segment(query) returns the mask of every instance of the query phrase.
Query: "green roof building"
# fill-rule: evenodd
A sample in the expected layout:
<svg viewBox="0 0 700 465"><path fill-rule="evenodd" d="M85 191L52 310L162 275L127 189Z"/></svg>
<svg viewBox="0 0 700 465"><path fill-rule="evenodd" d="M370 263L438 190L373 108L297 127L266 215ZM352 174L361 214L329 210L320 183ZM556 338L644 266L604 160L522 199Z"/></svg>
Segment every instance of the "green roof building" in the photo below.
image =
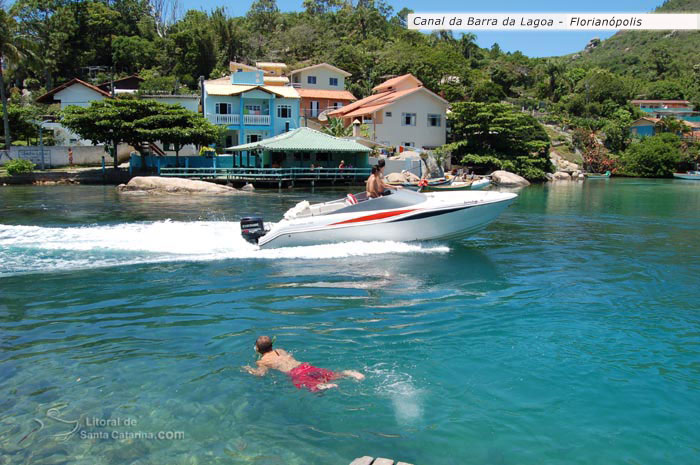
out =
<svg viewBox="0 0 700 465"><path fill-rule="evenodd" d="M239 166L269 168L286 168L309 167L338 168L342 160L347 167L362 168L369 168L369 156L371 149L351 140L335 137L306 127L302 127L273 137L225 149L234 154L234 166Z"/></svg>

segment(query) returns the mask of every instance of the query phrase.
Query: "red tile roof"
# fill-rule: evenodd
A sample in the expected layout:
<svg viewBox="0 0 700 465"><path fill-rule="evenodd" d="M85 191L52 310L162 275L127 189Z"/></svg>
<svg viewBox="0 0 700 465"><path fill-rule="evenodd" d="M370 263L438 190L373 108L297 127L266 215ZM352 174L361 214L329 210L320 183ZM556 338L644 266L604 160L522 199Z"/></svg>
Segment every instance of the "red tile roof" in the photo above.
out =
<svg viewBox="0 0 700 465"><path fill-rule="evenodd" d="M638 99L629 101L633 104L640 103L638 104L644 103L648 103L669 104L680 104L689 105L690 103L689 101L685 100L652 100Z"/></svg>
<svg viewBox="0 0 700 465"><path fill-rule="evenodd" d="M349 117L365 115L373 113L378 110L393 103L397 100L414 92L423 91L446 103L446 101L426 88L421 86L399 91L391 91L383 92L369 96L363 99L348 105L329 113L329 116L340 117Z"/></svg>
<svg viewBox="0 0 700 465"><path fill-rule="evenodd" d="M407 79L411 79L415 82L416 86L422 86L422 82L416 78L411 74L407 74L392 78L386 81L374 87L372 91L379 92L389 90L390 88L395 86L399 83Z"/></svg>
<svg viewBox="0 0 700 465"><path fill-rule="evenodd" d="M51 90L35 100L39 103L54 103L53 95L75 84L79 84L84 86L106 97L111 98L111 94L93 85L83 81L77 78L75 78Z"/></svg>
<svg viewBox="0 0 700 465"><path fill-rule="evenodd" d="M350 92L345 90L328 90L314 89L296 88L297 91L302 98L317 98L324 99L341 100L354 101L358 99Z"/></svg>

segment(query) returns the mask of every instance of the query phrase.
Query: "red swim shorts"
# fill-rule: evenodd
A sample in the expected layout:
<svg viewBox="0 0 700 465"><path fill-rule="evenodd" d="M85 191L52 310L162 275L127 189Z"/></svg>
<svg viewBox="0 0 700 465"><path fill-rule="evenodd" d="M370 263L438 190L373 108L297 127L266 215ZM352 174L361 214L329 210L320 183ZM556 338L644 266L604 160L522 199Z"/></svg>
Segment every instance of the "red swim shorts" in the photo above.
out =
<svg viewBox="0 0 700 465"><path fill-rule="evenodd" d="M306 363L302 363L302 364L293 369L288 373L294 385L299 389L306 388L313 392L318 391L318 385L337 379L339 375L332 371L315 367Z"/></svg>

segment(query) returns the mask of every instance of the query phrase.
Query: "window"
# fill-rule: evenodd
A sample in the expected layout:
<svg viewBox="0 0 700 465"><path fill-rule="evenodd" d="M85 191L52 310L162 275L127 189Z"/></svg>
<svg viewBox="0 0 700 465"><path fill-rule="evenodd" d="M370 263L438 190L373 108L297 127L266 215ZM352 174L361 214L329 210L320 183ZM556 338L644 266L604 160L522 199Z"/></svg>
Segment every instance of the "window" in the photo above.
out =
<svg viewBox="0 0 700 465"><path fill-rule="evenodd" d="M299 74L295 74L293 77L293 83L300 83L300 79Z"/></svg>
<svg viewBox="0 0 700 465"><path fill-rule="evenodd" d="M392 117L392 112L385 112L385 116L388 117Z"/></svg>
<svg viewBox="0 0 700 465"><path fill-rule="evenodd" d="M291 118L291 114L292 110L291 109L291 105L279 105L277 108L277 116L280 118Z"/></svg>
<svg viewBox="0 0 700 465"><path fill-rule="evenodd" d="M246 134L246 143L252 143L260 141L262 138L263 137L258 134Z"/></svg>
<svg viewBox="0 0 700 465"><path fill-rule="evenodd" d="M316 84L316 76L307 76L307 83L310 84Z"/></svg>
<svg viewBox="0 0 700 465"><path fill-rule="evenodd" d="M428 126L431 127L441 127L441 115L437 114L429 114L427 115L428 121Z"/></svg>
<svg viewBox="0 0 700 465"><path fill-rule="evenodd" d="M217 114L231 114L231 104L229 103L216 103L215 108L216 115Z"/></svg>
<svg viewBox="0 0 700 465"><path fill-rule="evenodd" d="M332 77L330 78L329 79L329 85L332 86L338 86L338 78L334 78Z"/></svg>
<svg viewBox="0 0 700 465"><path fill-rule="evenodd" d="M402 145L406 147L415 147L415 143L413 142L402 142L401 146Z"/></svg>
<svg viewBox="0 0 700 465"><path fill-rule="evenodd" d="M416 113L402 113L402 126L416 126Z"/></svg>
<svg viewBox="0 0 700 465"><path fill-rule="evenodd" d="M290 128L290 122L288 121L286 122L285 123L285 132L289 132Z"/></svg>
<svg viewBox="0 0 700 465"><path fill-rule="evenodd" d="M226 143L225 141L226 147L234 146L233 145L233 138L231 135L227 135L226 138Z"/></svg>
<svg viewBox="0 0 700 465"><path fill-rule="evenodd" d="M334 102L333 104L333 108L335 109L339 109L343 107L343 102Z"/></svg>
<svg viewBox="0 0 700 465"><path fill-rule="evenodd" d="M246 104L244 108L244 114L249 115L261 115L262 113L262 109L261 105L251 104Z"/></svg>

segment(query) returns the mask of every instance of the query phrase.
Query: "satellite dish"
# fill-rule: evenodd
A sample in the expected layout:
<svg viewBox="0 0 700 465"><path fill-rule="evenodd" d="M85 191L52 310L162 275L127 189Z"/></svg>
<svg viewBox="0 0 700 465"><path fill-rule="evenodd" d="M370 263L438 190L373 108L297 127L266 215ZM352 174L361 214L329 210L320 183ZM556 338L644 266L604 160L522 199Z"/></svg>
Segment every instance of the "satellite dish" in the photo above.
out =
<svg viewBox="0 0 700 465"><path fill-rule="evenodd" d="M326 122L328 119L327 114L329 110L325 110L318 115L318 120L321 122Z"/></svg>

